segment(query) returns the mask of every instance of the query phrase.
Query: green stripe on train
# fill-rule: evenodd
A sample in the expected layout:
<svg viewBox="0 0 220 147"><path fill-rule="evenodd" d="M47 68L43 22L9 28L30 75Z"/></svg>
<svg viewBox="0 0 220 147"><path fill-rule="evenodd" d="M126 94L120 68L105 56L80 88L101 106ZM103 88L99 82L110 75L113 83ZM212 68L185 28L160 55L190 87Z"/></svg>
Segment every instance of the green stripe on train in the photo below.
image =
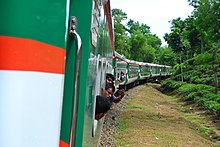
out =
<svg viewBox="0 0 220 147"><path fill-rule="evenodd" d="M66 1L56 0L0 0L0 12L1 10L0 16L1 20L0 29L0 35L11 36L36 40L50 44L58 47L65 48L65 33L66 5Z"/></svg>
<svg viewBox="0 0 220 147"><path fill-rule="evenodd" d="M74 16L77 18L78 22L78 27L77 31L81 37L82 41L82 52L80 76L80 87L78 104L77 117L76 135L74 139L75 143L75 146L82 146L83 140L84 119L85 111L85 102L88 71L88 61L90 50L90 30L91 26L92 8L92 1L90 0L86 0L82 2L81 0L73 0L75 1L71 1L70 12L70 17ZM73 110L73 105L72 107L73 101L72 99L74 95L73 89L74 91L75 75L75 57L76 59L74 52L76 49L76 41L72 39L68 38L67 43L67 58L65 78L65 86L64 95L63 108L62 117L61 134L60 139L68 143L69 143L70 136L71 118L72 114L71 110Z"/></svg>

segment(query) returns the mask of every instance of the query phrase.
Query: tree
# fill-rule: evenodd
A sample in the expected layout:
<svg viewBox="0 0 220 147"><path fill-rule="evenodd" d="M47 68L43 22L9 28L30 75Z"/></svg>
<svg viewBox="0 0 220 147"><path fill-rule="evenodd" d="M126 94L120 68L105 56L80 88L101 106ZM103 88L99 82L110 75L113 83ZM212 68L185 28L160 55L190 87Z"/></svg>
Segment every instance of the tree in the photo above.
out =
<svg viewBox="0 0 220 147"><path fill-rule="evenodd" d="M151 34L150 29L150 27L145 24L141 23L143 24L139 24L138 20L136 23L135 21L130 19L127 24L128 29L126 30L131 34L135 34L136 31L138 31L142 33L142 34L146 36L150 34Z"/></svg>
<svg viewBox="0 0 220 147"><path fill-rule="evenodd" d="M126 57L137 61L150 62L155 62L156 54L160 49L161 43L162 45L161 41L158 36L155 35L150 32L150 28L148 25L141 23L135 21L131 19L124 25L128 15L121 10L119 9L114 9L113 8L112 13L114 19L114 23L115 29L114 28L115 34L115 50L121 54L125 55Z"/></svg>
<svg viewBox="0 0 220 147"><path fill-rule="evenodd" d="M218 79L217 74L218 76L217 64L217 54L220 47L220 8L220 1L218 0L188 0L192 6L194 6L195 9L194 12L193 16L194 15L197 21L198 28L203 32L204 36L202 36L206 42L206 48L210 48L212 55L213 62L212 63L212 67L214 79L215 93L218 93Z"/></svg>
<svg viewBox="0 0 220 147"><path fill-rule="evenodd" d="M161 64L173 66L177 64L177 60L176 55L171 48L165 47L164 48L160 48L158 53L157 55L158 61L159 59L159 64Z"/></svg>
<svg viewBox="0 0 220 147"><path fill-rule="evenodd" d="M164 37L165 41L168 43L169 47L171 47L174 51L175 53L179 53L185 50L186 48L186 46L184 46L183 32L185 27L185 22L180 18L176 18L178 19L174 19L170 22L172 26L171 27L171 33L166 33Z"/></svg>
<svg viewBox="0 0 220 147"><path fill-rule="evenodd" d="M124 22L127 18L127 14L125 13L120 9L113 9L112 12L112 14L114 22L114 26L115 40L115 50L121 54L123 54L128 57L129 57L130 53L130 46L129 39L126 28L125 27L123 24L123 20Z"/></svg>
<svg viewBox="0 0 220 147"><path fill-rule="evenodd" d="M181 20L181 18L176 18L178 19L173 19L171 22L171 33L169 34L166 33L164 37L165 41L167 41L168 45L173 49L173 51L179 55L179 64L182 65L182 61L185 59L182 57L183 53L182 52L187 50L189 48L189 44L188 41L184 35L184 31L186 26L185 21ZM181 81L183 81L183 68L180 66Z"/></svg>
<svg viewBox="0 0 220 147"><path fill-rule="evenodd" d="M159 50L161 45L162 45L161 39L157 36L155 35L150 34L146 36L147 40L147 44L151 46L157 50Z"/></svg>

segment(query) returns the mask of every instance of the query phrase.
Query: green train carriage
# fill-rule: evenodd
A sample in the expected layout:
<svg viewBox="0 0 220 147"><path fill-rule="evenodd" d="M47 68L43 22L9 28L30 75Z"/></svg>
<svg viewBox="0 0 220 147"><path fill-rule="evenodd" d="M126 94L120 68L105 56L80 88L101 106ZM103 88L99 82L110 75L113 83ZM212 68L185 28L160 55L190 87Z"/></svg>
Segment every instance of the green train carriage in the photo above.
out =
<svg viewBox="0 0 220 147"><path fill-rule="evenodd" d="M1 89L0 112L0 147L13 147L17 146L28 147L52 147L58 146L62 147L77 146L95 146L98 142L101 120L98 123L94 118L95 96L100 93L100 88L104 86L106 72L112 72L112 53L114 48L110 5L110 1L90 0L83 1L77 0L68 0L64 1L56 0L35 0L31 1L25 0L18 1L12 0L0 1L0 16L1 20L0 31L0 85Z"/></svg>
<svg viewBox="0 0 220 147"><path fill-rule="evenodd" d="M123 55L121 55L115 51L114 54L113 60L114 74L116 78L116 86L120 88L128 89L132 87L140 84L145 83L149 81L156 81L170 77L170 75L172 75L171 71L172 67L171 66L163 65L156 64L150 63L141 62L128 59ZM125 73L124 76L123 80L121 80L121 73Z"/></svg>
<svg viewBox="0 0 220 147"><path fill-rule="evenodd" d="M115 79L116 77L115 84L116 88L119 88L119 85L126 85L127 81L128 69L127 70L128 64L127 62L129 61L124 57L126 56L121 55L117 52L115 50L113 57L113 63L114 73Z"/></svg>

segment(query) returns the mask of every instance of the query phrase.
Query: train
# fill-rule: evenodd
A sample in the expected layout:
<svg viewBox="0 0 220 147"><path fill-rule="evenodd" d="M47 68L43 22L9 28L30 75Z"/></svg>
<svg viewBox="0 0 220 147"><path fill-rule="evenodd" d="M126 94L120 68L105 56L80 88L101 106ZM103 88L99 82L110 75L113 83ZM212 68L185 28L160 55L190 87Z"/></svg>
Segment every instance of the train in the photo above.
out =
<svg viewBox="0 0 220 147"><path fill-rule="evenodd" d="M99 139L100 131L102 127L103 119L99 120L95 120L95 105L96 101L95 97L100 94L100 89L105 87L105 79L106 73L112 73L116 76L115 86L119 87L156 77L170 75L170 66L139 62L128 59L116 52L114 48L114 31L111 12L110 0L68 0L64 1L56 0L22 0L20 1L12 0L0 1L0 16L1 20L0 31L0 135L0 147L64 147L97 146Z"/></svg>
<svg viewBox="0 0 220 147"><path fill-rule="evenodd" d="M169 78L172 74L172 67L170 66L157 64L141 62L128 59L125 56L121 55L115 51L114 50L113 59L113 69L114 75L116 78L115 82L115 86L118 88L128 89L139 84L145 83L151 81L156 81L160 82L162 79Z"/></svg>

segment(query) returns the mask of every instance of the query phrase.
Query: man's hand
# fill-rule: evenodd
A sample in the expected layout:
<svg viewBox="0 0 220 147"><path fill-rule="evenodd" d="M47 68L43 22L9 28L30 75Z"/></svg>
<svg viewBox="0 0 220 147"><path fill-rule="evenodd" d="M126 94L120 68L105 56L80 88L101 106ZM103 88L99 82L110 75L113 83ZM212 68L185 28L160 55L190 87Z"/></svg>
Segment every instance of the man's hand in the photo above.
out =
<svg viewBox="0 0 220 147"><path fill-rule="evenodd" d="M125 90L124 89L120 89L118 92L118 94L122 96L122 98L125 94Z"/></svg>

